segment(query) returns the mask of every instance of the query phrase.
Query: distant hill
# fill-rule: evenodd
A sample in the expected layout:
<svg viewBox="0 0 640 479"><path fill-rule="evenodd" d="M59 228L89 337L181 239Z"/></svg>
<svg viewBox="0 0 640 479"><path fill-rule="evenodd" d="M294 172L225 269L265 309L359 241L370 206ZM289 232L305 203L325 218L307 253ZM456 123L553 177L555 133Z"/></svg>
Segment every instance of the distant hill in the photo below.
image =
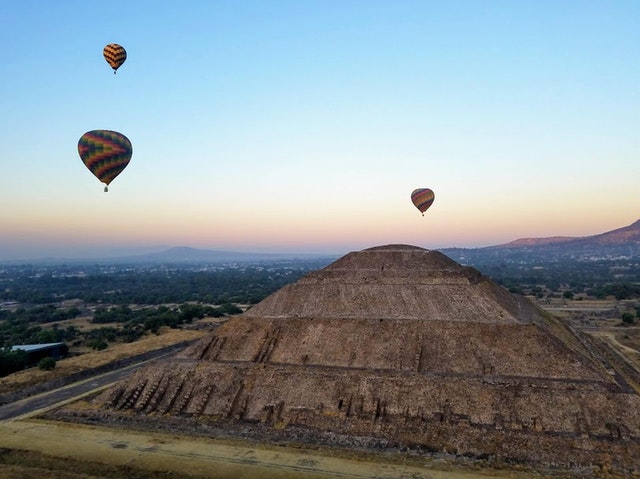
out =
<svg viewBox="0 0 640 479"><path fill-rule="evenodd" d="M444 248L439 250L456 261L465 264L487 263L498 260L518 258L525 262L534 261L538 259L553 260L568 258L584 260L620 258L640 258L640 219L631 225L600 234L583 237L574 237L558 236L543 238L521 238L505 244L478 248ZM30 263L34 264L81 264L85 263L104 264L185 264L210 263L257 262L323 260L325 266L340 255L301 253L269 253L200 249L184 246L180 246L158 251L134 255L105 257L67 258L62 257L0 261L0 264Z"/></svg>
<svg viewBox="0 0 640 479"><path fill-rule="evenodd" d="M561 243L571 241L577 239L574 237L567 237L560 236L556 237L536 238L524 238L518 239L503 245L495 246L493 248L508 247L512 247L519 248L517 247L537 246L544 245Z"/></svg>
<svg viewBox="0 0 640 479"><path fill-rule="evenodd" d="M492 247L493 248L514 248L534 246L557 245L561 244L565 247L569 247L579 245L583 247L586 246L619 245L626 245L633 244L640 245L640 220L639 220L628 226L600 234L584 237L567 237L527 238L519 239L506 244Z"/></svg>
<svg viewBox="0 0 640 479"><path fill-rule="evenodd" d="M440 249L444 254L461 263L477 265L484 263L500 261L518 261L524 264L542 261L555 261L567 259L586 261L627 258L640 258L640 219L631 225L600 234L583 237L568 237L560 236L544 238L523 238L505 244L480 248L452 248Z"/></svg>

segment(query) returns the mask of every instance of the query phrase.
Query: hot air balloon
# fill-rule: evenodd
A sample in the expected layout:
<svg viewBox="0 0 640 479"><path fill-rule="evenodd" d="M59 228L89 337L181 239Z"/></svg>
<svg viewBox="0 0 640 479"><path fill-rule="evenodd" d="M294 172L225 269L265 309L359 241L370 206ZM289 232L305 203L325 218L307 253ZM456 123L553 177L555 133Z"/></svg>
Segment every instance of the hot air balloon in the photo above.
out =
<svg viewBox="0 0 640 479"><path fill-rule="evenodd" d="M120 133L108 130L93 130L83 134L78 143L78 151L81 158L86 166L100 181L106 185L103 191L108 192L108 186L126 167L129 163L132 156L132 145L128 138Z"/></svg>
<svg viewBox="0 0 640 479"><path fill-rule="evenodd" d="M421 212L424 217L424 212L431 206L435 198L435 194L431 189L427 188L422 188L416 189L411 193L411 199L416 208L421 211Z"/></svg>
<svg viewBox="0 0 640 479"><path fill-rule="evenodd" d="M126 50L121 46L117 44L107 44L103 50L103 54L105 59L113 69L115 74L117 70L125 61L127 57Z"/></svg>

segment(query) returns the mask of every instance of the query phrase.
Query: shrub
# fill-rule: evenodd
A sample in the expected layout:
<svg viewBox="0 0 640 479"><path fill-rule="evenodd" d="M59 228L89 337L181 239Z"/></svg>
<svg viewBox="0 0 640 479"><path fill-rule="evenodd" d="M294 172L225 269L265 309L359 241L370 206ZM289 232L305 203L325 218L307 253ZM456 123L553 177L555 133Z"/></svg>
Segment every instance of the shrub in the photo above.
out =
<svg viewBox="0 0 640 479"><path fill-rule="evenodd" d="M101 339L92 339L85 344L89 347L90 347L95 350L103 350L107 348L109 344L105 341Z"/></svg>
<svg viewBox="0 0 640 479"><path fill-rule="evenodd" d="M622 314L622 322L625 324L633 324L633 323L635 320L635 318L633 314L628 312L626 312Z"/></svg>
<svg viewBox="0 0 640 479"><path fill-rule="evenodd" d="M43 357L38 363L38 368L42 370L50 371L54 369L56 365L56 360L52 357Z"/></svg>

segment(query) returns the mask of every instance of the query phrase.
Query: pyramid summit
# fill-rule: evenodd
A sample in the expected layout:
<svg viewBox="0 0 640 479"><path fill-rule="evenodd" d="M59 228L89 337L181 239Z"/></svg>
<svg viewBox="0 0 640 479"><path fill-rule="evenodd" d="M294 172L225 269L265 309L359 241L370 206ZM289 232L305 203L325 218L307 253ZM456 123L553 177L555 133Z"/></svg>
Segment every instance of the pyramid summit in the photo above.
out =
<svg viewBox="0 0 640 479"><path fill-rule="evenodd" d="M240 434L268 440L379 448L393 446L483 458L500 458L525 464L586 467L594 463L639 469L640 454L640 397L627 376L621 375L594 343L525 299L511 294L473 268L464 267L439 252L406 245L388 245L353 252L283 288L173 358L152 364L104 393L95 400L102 409L101 416L157 424L170 420L187 430L195 424L216 434Z"/></svg>
<svg viewBox="0 0 640 479"><path fill-rule="evenodd" d="M297 282L284 287L248 311L247 316L269 318L293 318L336 319L365 318L369 320L380 319L419 319L423 321L504 322L516 322L531 321L532 308L529 303L517 299L474 269L462 266L441 253L404 245L388 245L350 253L323 269L309 274Z"/></svg>

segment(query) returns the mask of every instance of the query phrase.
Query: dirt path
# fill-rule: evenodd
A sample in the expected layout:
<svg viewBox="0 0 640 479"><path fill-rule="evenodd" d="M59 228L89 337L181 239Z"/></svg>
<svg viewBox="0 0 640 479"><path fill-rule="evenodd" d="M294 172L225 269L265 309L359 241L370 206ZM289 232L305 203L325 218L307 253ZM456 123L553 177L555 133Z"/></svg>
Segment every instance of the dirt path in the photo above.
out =
<svg viewBox="0 0 640 479"><path fill-rule="evenodd" d="M395 464L328 456L317 451L292 449L284 447L267 447L225 442L202 438L195 438L159 433L148 433L36 420L10 421L0 423L0 448L34 451L53 456L120 466L125 465L152 471L173 471L196 477L206 478L263 479L344 478L389 479L393 478L414 479L478 479L492 477L526 479L541 476L530 474L491 470L476 472L459 471L446 465L430 464L424 466Z"/></svg>
<svg viewBox="0 0 640 479"><path fill-rule="evenodd" d="M619 342L615 336L614 332L604 331L590 333L597 337L604 338L613 346L623 352L627 356L631 358L635 355L639 355L640 351L627 346Z"/></svg>

